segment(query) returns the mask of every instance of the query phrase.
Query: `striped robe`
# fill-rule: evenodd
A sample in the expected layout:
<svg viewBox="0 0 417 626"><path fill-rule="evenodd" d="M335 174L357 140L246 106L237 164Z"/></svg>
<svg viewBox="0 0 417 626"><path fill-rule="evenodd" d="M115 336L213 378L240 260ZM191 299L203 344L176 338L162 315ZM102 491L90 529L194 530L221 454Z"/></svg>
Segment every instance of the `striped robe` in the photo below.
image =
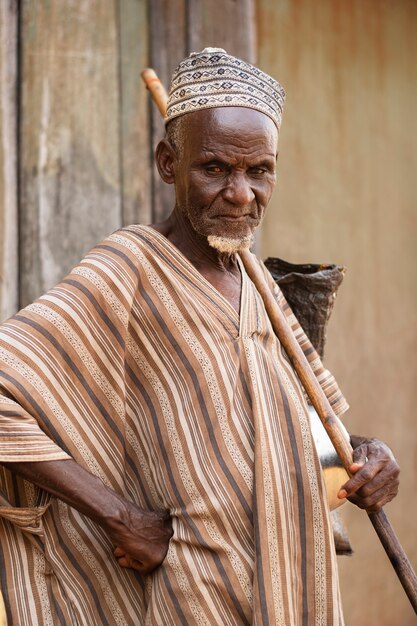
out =
<svg viewBox="0 0 417 626"><path fill-rule="evenodd" d="M115 233L95 248L58 286L3 324L1 332L0 462L57 460L72 458L114 490L148 510L171 510L174 534L164 563L149 577L117 566L108 537L95 523L66 504L3 469L0 484L1 585L10 626L111 626L115 625L254 626L339 626L343 624L333 541L319 463L312 443L303 391L266 317L263 303L242 266L241 316L168 240L150 227L132 226ZM347 405L331 375L325 369L266 270L264 271L335 411L342 414Z"/></svg>

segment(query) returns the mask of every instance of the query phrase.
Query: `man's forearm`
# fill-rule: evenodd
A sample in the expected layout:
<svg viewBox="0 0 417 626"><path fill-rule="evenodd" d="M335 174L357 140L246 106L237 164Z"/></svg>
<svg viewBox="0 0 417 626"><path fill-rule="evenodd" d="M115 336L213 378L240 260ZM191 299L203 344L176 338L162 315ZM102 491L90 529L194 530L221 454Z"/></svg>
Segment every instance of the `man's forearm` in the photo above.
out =
<svg viewBox="0 0 417 626"><path fill-rule="evenodd" d="M115 554L121 566L134 568L143 573L147 574L160 564L165 557L172 534L171 520L167 511L144 511L135 504L127 500L108 487L98 478L71 460L11 463L4 464L7 468L65 502L94 521L102 527L116 548Z"/></svg>
<svg viewBox="0 0 417 626"><path fill-rule="evenodd" d="M10 463L3 464L9 469L16 474L40 487L52 495L57 497L74 508L87 516L102 526L115 525L122 522L126 508L122 497L108 487L97 477L91 474L72 459L66 460Z"/></svg>

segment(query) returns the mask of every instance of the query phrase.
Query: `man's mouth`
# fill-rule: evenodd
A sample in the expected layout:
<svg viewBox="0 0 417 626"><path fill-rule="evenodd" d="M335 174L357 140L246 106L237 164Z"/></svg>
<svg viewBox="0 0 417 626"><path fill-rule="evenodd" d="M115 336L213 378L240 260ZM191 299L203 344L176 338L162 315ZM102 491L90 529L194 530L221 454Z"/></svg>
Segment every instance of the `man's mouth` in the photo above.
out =
<svg viewBox="0 0 417 626"><path fill-rule="evenodd" d="M237 214L229 213L220 214L215 215L210 219L217 220L227 221L234 222L241 222L250 220L251 221L255 221L256 219L252 214L248 213L241 213Z"/></svg>

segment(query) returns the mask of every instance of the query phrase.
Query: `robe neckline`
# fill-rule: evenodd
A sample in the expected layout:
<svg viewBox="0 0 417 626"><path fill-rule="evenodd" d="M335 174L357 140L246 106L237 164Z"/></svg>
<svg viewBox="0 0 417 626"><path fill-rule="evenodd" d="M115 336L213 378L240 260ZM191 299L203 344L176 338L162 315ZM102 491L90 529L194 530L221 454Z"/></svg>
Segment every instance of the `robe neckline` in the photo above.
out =
<svg viewBox="0 0 417 626"><path fill-rule="evenodd" d="M250 297L249 298L250 283L250 279L247 274L239 254L236 254L237 261L241 277L241 292L240 297L239 314L232 305L222 293L202 274L198 270L184 254L164 235L149 225L141 225L140 228L145 230L149 234L160 242L174 254L178 260L190 274L193 274L196 280L200 283L204 290L214 294L216 298L222 305L233 320L237 331L237 338L253 333L248 326L249 313L248 309Z"/></svg>

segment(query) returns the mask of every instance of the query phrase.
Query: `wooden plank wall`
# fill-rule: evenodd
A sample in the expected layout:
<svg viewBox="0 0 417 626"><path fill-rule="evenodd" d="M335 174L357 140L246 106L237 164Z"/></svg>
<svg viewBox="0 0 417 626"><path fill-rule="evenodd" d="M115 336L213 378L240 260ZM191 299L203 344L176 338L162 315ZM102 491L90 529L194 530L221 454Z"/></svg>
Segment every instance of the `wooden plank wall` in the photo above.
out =
<svg viewBox="0 0 417 626"><path fill-rule="evenodd" d="M92 245L123 224L129 221L150 221L147 106L139 82L139 69L147 63L146 22L146 4L131 1L115 2L92 1L64 3L41 0L35 3L27 1L21 2L21 71L19 180L20 220L20 304L26 304L57 282L85 253Z"/></svg>
<svg viewBox="0 0 417 626"><path fill-rule="evenodd" d="M4 0L0 10L0 135L2 140L0 147L0 319L4 319L38 296L62 278L93 244L123 224L152 221L149 111L147 95L140 82L140 69L148 64L148 9L146 1L128 0L89 0L69 3L22 0Z"/></svg>
<svg viewBox="0 0 417 626"><path fill-rule="evenodd" d="M16 108L17 96L17 0L7 1L0 3L0 204L1 208L0 215L0 320L7 318L15 312L18 306L18 260L17 256L18 244L17 185L17 112Z"/></svg>
<svg viewBox="0 0 417 626"><path fill-rule="evenodd" d="M152 176L149 113L150 105L148 95L140 77L140 72L149 62L149 36L147 3L143 0L119 0L119 72L120 94L119 104L120 114L120 143L122 206L122 221L124 225L140 222L147 223L152 222L151 180Z"/></svg>

